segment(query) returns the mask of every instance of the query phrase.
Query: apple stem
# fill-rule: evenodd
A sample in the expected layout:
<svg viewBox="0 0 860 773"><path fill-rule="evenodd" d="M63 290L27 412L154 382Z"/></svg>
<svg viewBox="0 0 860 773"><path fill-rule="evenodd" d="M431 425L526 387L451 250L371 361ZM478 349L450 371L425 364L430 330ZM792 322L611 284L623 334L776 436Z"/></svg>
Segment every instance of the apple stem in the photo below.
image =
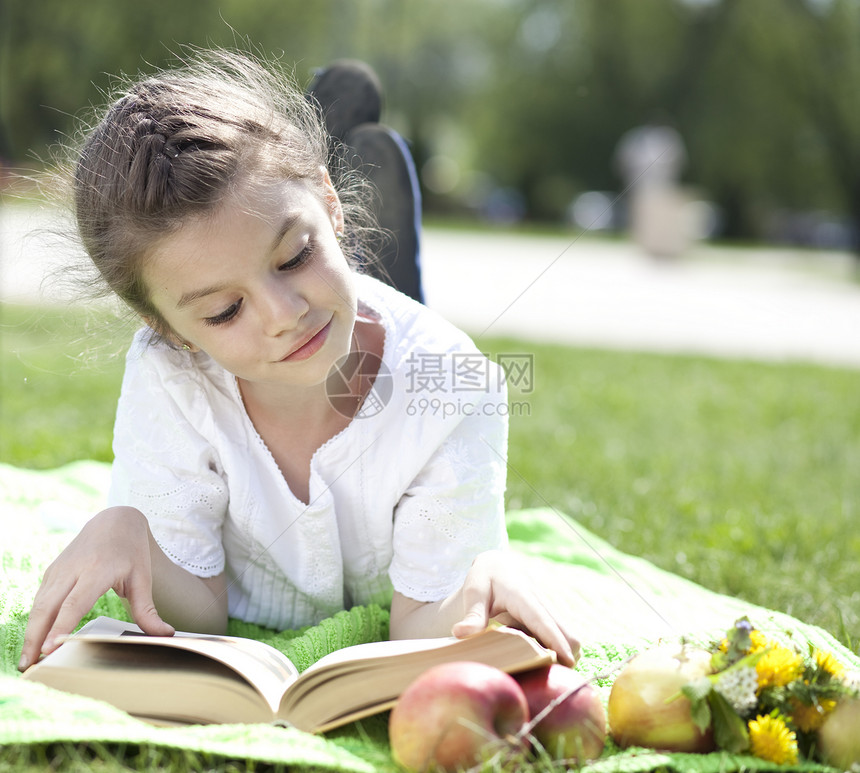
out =
<svg viewBox="0 0 860 773"><path fill-rule="evenodd" d="M522 737L530 734L535 727L549 714L559 705L585 687L594 683L600 680L606 679L621 670L635 655L632 655L624 660L617 663L601 672L597 673L586 679L580 684L567 690L558 696L549 703L534 717L523 727L519 734Z"/></svg>
<svg viewBox="0 0 860 773"><path fill-rule="evenodd" d="M634 654L622 661L584 680L581 684L571 688L551 701L514 736L509 735L505 736L506 746L500 749L487 760L466 770L465 773L479 773L479 771L489 769L505 755L514 750L521 750L523 746L523 741L532 731L537 724L555 708L569 697L573 695L586 686L607 678L619 671L631 660L637 655Z"/></svg>

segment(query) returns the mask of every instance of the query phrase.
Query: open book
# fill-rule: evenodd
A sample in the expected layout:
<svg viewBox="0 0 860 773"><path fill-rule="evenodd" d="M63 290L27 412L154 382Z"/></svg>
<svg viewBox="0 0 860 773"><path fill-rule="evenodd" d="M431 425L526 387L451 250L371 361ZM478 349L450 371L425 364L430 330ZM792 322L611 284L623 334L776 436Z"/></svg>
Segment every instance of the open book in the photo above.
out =
<svg viewBox="0 0 860 773"><path fill-rule="evenodd" d="M265 643L243 638L177 632L173 637L146 636L136 625L100 616L66 639L59 648L29 668L22 677L65 691L104 700L138 717L160 724L183 723L246 723L282 721L308 732L322 732L393 707L401 692L426 669L443 662L470 660L488 663L512 674L553 662L554 654L520 631L504 627L492 628L465 639L445 638L378 642L343 648L324 657L301 674L283 654Z"/></svg>

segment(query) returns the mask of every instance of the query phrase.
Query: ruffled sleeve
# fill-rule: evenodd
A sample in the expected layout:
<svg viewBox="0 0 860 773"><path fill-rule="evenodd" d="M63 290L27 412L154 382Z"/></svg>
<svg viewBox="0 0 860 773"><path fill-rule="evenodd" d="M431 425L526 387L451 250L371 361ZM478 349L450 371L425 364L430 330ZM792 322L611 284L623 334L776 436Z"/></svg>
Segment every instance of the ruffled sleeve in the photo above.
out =
<svg viewBox="0 0 860 773"><path fill-rule="evenodd" d="M173 351L164 346L147 345L144 331L137 335L128 355L114 431L114 460L108 504L134 506L146 516L156 541L171 560L196 575L203 577L215 576L224 570L225 559L221 536L228 500L228 491L216 451L199 430L206 424L206 402L205 389L188 353Z"/></svg>
<svg viewBox="0 0 860 773"><path fill-rule="evenodd" d="M504 507L507 437L508 428L506 394L502 378L501 390L479 395L480 399L468 401L449 396L448 409L460 412L462 417L440 444L402 497L395 511L393 542L393 557L389 572L394 589L406 596L421 601L437 601L447 597L461 586L475 557L483 551L505 547L507 543Z"/></svg>

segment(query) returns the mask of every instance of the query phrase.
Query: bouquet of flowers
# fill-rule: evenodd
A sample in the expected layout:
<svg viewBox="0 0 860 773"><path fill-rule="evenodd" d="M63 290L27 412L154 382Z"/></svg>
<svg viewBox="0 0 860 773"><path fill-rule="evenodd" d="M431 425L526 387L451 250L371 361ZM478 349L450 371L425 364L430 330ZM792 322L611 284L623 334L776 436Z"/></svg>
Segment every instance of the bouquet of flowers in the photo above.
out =
<svg viewBox="0 0 860 773"><path fill-rule="evenodd" d="M842 700L857 699L860 694L860 681L856 675L849 675L832 654L812 647L805 653L769 639L752 625L748 618L741 618L712 649L712 672L684 686L681 691L690 701L693 720L702 732L711 726L716 747L732 752L747 752L775 764L792 764L802 757L811 758L820 753L819 730ZM845 742L857 742L846 737Z"/></svg>

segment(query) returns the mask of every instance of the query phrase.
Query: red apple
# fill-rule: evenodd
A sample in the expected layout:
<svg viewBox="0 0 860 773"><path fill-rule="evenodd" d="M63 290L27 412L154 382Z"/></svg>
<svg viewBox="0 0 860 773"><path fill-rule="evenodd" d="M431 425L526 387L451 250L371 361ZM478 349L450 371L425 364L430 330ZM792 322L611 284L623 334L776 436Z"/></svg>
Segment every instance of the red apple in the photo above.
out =
<svg viewBox="0 0 860 773"><path fill-rule="evenodd" d="M555 706L531 728L531 734L554 759L575 760L581 762L598 757L604 748L606 736L606 714L598 693L582 676L572 669L558 664L548 666L526 672L516 677L527 699L531 721L535 720L551 703L556 702Z"/></svg>
<svg viewBox="0 0 860 773"><path fill-rule="evenodd" d="M437 665L427 670L402 693L391 713L389 721L389 735L393 756L398 763L413 772L431 769L455 770L468 767L479 761L490 745L511 744L528 722L528 707L522 690L513 677L498 669L482 663L461 661Z"/></svg>
<svg viewBox="0 0 860 773"><path fill-rule="evenodd" d="M860 727L860 698L842 698L818 730L818 743L821 756L826 763L842 770L853 769L851 765L860 764L860 737L857 732Z"/></svg>
<svg viewBox="0 0 860 773"><path fill-rule="evenodd" d="M710 652L689 646L668 645L643 652L630 661L622 670L613 684L608 703L608 718L612 737L621 747L642 746L666 751L687 752L707 752L714 748L712 729L701 732L693 721L688 699L680 694L681 687L712 672Z"/></svg>

